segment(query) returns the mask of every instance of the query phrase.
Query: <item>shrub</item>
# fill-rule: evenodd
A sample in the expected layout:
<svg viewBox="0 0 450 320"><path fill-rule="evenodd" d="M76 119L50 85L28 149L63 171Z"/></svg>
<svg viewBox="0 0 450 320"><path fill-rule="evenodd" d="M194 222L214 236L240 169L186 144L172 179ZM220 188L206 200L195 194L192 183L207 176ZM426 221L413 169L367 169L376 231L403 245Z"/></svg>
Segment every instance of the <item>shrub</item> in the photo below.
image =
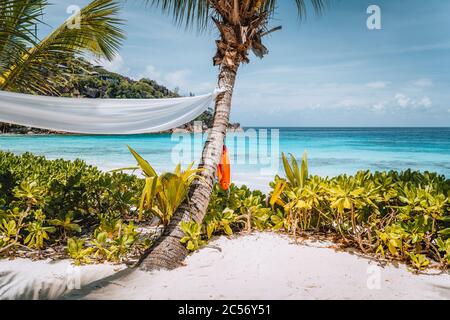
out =
<svg viewBox="0 0 450 320"><path fill-rule="evenodd" d="M130 219L134 218L137 214L135 209L138 205L139 192L143 187L143 181L135 176L121 173L106 173L80 160L71 161L59 160L47 160L43 157L37 156L27 153L19 156L5 152L0 152L0 253L7 254L19 247L41 250L49 246L65 245L67 237L76 235L89 238L97 227L107 220ZM108 260L119 261L129 247L135 242L127 226L120 234L113 237ZM76 253L81 243L71 240L69 253L76 261L87 261L82 254L86 255L87 251L82 248Z"/></svg>
<svg viewBox="0 0 450 320"><path fill-rule="evenodd" d="M47 160L43 157L26 153L20 156L16 156L11 153L0 152L0 195L1 211L9 210L16 207L24 211L30 203L35 209L42 209L47 219L57 219L64 220L69 214L74 219L88 219L98 222L101 216L113 216L130 217L133 208L138 202L137 198L139 191L143 186L143 182L135 176L119 173L106 173L80 160L71 161L61 160Z"/></svg>
<svg viewBox="0 0 450 320"><path fill-rule="evenodd" d="M312 234L316 233L327 234L339 239L347 246L357 248L366 254L393 260L405 261L417 269L423 269L430 265L432 259L445 267L450 266L450 181L443 176L433 173L407 170L403 172L378 172L360 171L353 176L343 175L332 178L325 178L309 175L306 153L299 165L295 157L282 156L286 177L276 176L271 185L272 191L268 200L260 191L251 191L246 187L237 187L233 185L228 193L215 186L202 229L202 239L207 240L214 235L230 235L234 232L257 230L279 231L291 234L295 239L303 233Z"/></svg>
<svg viewBox="0 0 450 320"><path fill-rule="evenodd" d="M283 161L287 179L277 177L271 185L273 189L271 201L273 212L279 212L279 219L284 219L282 228L296 237L298 232L317 231L337 234L347 245L356 247L366 254L378 255L390 259L403 260L408 262L418 269L422 269L430 264L429 259L433 259L445 265L449 263L450 209L449 197L450 191L450 181L443 176L433 173L407 170L403 172L376 172L362 171L353 176L341 175L330 179L308 175L306 155L301 166L297 164L295 158L291 156L291 164L283 154Z"/></svg>
<svg viewBox="0 0 450 320"><path fill-rule="evenodd" d="M344 245L357 248L366 254L409 263L418 270L426 268L435 261L446 267L450 266L450 180L435 173L410 171L398 172L379 172L361 171L352 176L345 175L329 178L309 175L306 153L300 164L292 155L289 160L283 153L283 161L286 177L276 176L271 185L272 191L268 197L259 191L233 185L225 192L215 185L204 223L184 222L182 226L185 236L182 240L190 251L195 251L214 235L230 235L239 231L266 230L289 233L296 239L304 233L320 233L339 238ZM19 247L40 251L49 246L64 246L68 255L78 264L105 261L121 262L132 252L139 252L150 245L149 241L140 241L134 223L125 221L147 215L159 217L162 224L167 225L176 208L184 199L191 183L199 171L189 166L185 172L178 165L174 173L158 175L150 165L130 148L144 174L144 179L121 173L105 173L80 161L49 160L28 153L18 156L0 151L0 254L11 254Z"/></svg>

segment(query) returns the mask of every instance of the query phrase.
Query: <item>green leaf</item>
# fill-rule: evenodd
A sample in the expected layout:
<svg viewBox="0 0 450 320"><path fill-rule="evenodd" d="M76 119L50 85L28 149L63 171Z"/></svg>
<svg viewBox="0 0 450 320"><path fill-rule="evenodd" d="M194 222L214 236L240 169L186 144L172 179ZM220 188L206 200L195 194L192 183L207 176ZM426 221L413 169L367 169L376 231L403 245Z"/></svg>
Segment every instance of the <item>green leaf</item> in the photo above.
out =
<svg viewBox="0 0 450 320"><path fill-rule="evenodd" d="M207 224L207 238L210 239L211 239L212 236L216 228L216 226L215 222L211 222Z"/></svg>
<svg viewBox="0 0 450 320"><path fill-rule="evenodd" d="M448 228L444 229L437 232L441 235L450 235L450 228Z"/></svg>
<svg viewBox="0 0 450 320"><path fill-rule="evenodd" d="M295 186L295 177L293 173L292 169L284 153L282 153L282 160L286 176L288 180L291 184Z"/></svg>
<svg viewBox="0 0 450 320"><path fill-rule="evenodd" d="M190 239L187 244L187 248L189 251L193 251L197 248L196 247L192 241Z"/></svg>
<svg viewBox="0 0 450 320"><path fill-rule="evenodd" d="M274 190L270 199L270 204L272 208L277 202L280 198L280 196L285 188L286 186L286 182L282 180L279 180L276 184Z"/></svg>
<svg viewBox="0 0 450 320"><path fill-rule="evenodd" d="M292 166L292 172L295 178L295 186L302 188L303 187L303 183L302 174L298 165L296 158L291 154L290 154Z"/></svg>
<svg viewBox="0 0 450 320"><path fill-rule="evenodd" d="M233 232L231 228L227 223L225 226L224 224L224 229L225 233L229 236L233 235Z"/></svg>
<svg viewBox="0 0 450 320"><path fill-rule="evenodd" d="M308 161L307 159L308 155L306 151L305 151L302 158L301 173L302 179L305 183L309 176Z"/></svg>
<svg viewBox="0 0 450 320"><path fill-rule="evenodd" d="M128 147L130 151L137 161L139 166L147 177L151 178L152 177L157 177L157 173L156 172L150 164L137 153L134 149L129 146Z"/></svg>

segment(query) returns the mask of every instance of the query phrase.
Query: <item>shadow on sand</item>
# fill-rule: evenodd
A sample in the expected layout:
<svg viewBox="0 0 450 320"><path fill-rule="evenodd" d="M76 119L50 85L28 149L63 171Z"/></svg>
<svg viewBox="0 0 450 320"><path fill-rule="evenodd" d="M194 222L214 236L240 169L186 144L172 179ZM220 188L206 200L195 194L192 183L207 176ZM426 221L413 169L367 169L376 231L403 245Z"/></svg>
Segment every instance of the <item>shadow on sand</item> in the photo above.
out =
<svg viewBox="0 0 450 320"><path fill-rule="evenodd" d="M111 275L92 282L82 286L80 289L75 289L67 292L54 299L61 300L73 300L84 299L90 294L116 281L124 278L128 276L138 269L136 267L132 267L117 272L117 273ZM126 297L123 298L126 299Z"/></svg>

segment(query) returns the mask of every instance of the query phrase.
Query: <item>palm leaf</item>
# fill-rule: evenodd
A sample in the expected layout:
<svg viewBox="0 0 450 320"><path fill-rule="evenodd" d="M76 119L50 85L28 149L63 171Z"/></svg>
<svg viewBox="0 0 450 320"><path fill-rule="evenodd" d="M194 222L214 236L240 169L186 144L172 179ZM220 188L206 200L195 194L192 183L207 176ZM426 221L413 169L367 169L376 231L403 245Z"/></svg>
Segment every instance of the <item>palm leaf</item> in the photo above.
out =
<svg viewBox="0 0 450 320"><path fill-rule="evenodd" d="M292 171L295 178L295 186L298 187L303 187L303 181L301 172L296 159L294 155L290 154L292 166Z"/></svg>
<svg viewBox="0 0 450 320"><path fill-rule="evenodd" d="M285 171L286 177L291 184L293 185L297 184L295 182L295 176L292 169L290 164L287 158L283 152L282 154L282 158L283 166Z"/></svg>
<svg viewBox="0 0 450 320"><path fill-rule="evenodd" d="M36 26L40 21L43 7L47 5L47 0L26 1L20 0L0 0L0 76L8 70L10 65L19 57L27 52L28 47L37 45L36 30ZM0 78L0 85L3 81L2 76Z"/></svg>
<svg viewBox="0 0 450 320"><path fill-rule="evenodd" d="M124 37L123 31L119 28L123 21L117 18L119 7L118 0L94 0L80 11L80 28L71 27L71 18L66 21L45 38L37 44L31 43L32 47L25 52L16 56L14 62L9 65L7 70L2 73L0 87L7 90L47 94L57 94L55 89L66 66L74 56L89 53L111 60L118 50ZM37 1L42 3L42 6L46 5L46 1ZM36 1L21 1L29 4Z"/></svg>
<svg viewBox="0 0 450 320"><path fill-rule="evenodd" d="M270 204L272 208L273 208L276 203L281 203L282 205L286 205L281 201L281 198L280 197L286 186L286 182L282 180L281 180L279 181L278 181L271 196L270 200Z"/></svg>
<svg viewBox="0 0 450 320"><path fill-rule="evenodd" d="M309 177L309 173L308 164L307 155L308 155L306 151L305 150L303 157L302 156L301 173L301 178L304 184L306 183L306 181Z"/></svg>
<svg viewBox="0 0 450 320"><path fill-rule="evenodd" d="M143 212L146 207L150 210L154 209L153 208L153 203L157 190L158 177L154 176L152 177L146 178L145 183L145 185L142 194L139 207L139 218L138 216L139 221L141 221L143 217Z"/></svg>
<svg viewBox="0 0 450 320"><path fill-rule="evenodd" d="M132 154L137 161L139 166L147 177L157 177L157 173L156 172L150 164L150 163L140 156L134 149L129 146L128 147L129 149Z"/></svg>
<svg viewBox="0 0 450 320"><path fill-rule="evenodd" d="M252 8L257 9L260 13L264 12L271 16L275 11L278 5L286 1L270 0L243 0L235 1L201 0L144 0L152 6L158 7L166 14L172 16L176 24L183 25L187 28L195 27L200 31L204 31L209 25L209 16L219 17L225 14L232 15L241 14L245 9ZM314 11L319 14L323 11L326 5L329 0L294 0L297 7L299 19L305 18L307 14L307 2L311 3ZM236 8L235 4L239 5ZM231 6L232 10L228 7Z"/></svg>

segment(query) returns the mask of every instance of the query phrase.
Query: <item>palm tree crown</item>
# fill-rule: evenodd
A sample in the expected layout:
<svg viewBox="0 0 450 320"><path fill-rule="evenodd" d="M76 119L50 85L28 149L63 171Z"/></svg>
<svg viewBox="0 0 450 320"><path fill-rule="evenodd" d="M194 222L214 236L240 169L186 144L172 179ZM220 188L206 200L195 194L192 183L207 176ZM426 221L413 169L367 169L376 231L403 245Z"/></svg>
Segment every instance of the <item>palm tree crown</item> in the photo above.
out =
<svg viewBox="0 0 450 320"><path fill-rule="evenodd" d="M172 16L177 24L184 25L188 28L195 26L200 31L207 29L210 24L210 19L217 27L221 35L221 39L217 41L217 53L214 58L214 65L227 65L231 66L242 62L249 63L248 55L249 49L257 56L261 58L268 53L267 48L260 42L262 37L280 28L280 27L269 30L268 25L270 19L276 10L277 6L281 1L273 0L146 0L150 3L161 8L163 12ZM299 18L302 19L306 17L308 0L294 0L297 8ZM328 0L309 0L310 3L316 13L321 13L327 4Z"/></svg>

